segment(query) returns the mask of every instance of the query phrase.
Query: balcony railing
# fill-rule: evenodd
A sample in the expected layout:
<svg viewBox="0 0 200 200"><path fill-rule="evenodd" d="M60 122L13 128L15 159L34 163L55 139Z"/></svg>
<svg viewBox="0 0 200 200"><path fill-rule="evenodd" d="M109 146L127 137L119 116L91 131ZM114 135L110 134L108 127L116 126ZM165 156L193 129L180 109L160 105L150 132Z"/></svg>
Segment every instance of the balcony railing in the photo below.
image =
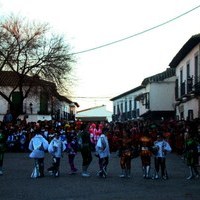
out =
<svg viewBox="0 0 200 200"><path fill-rule="evenodd" d="M186 89L185 85L186 85L184 81L183 83L181 83L180 91L181 97L186 94Z"/></svg>
<svg viewBox="0 0 200 200"><path fill-rule="evenodd" d="M179 85L179 88L177 83L175 86L175 98L178 99L179 99L193 92L197 94L200 94L200 76L192 76L194 77L190 77Z"/></svg>
<svg viewBox="0 0 200 200"><path fill-rule="evenodd" d="M200 94L200 76L197 76L196 78L195 76L194 83L193 89L196 94Z"/></svg>

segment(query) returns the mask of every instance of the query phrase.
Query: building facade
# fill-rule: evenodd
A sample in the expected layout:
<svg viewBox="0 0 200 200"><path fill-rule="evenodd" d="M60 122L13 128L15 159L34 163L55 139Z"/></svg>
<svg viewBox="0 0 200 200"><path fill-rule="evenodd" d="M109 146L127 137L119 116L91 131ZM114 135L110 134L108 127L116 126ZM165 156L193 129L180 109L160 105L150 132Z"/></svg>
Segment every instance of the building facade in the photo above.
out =
<svg viewBox="0 0 200 200"><path fill-rule="evenodd" d="M129 120L138 119L140 115L139 104L139 103L136 99L137 96L144 93L145 92L145 88L144 86L140 86L117 96L109 100L113 101L113 121L125 121Z"/></svg>
<svg viewBox="0 0 200 200"><path fill-rule="evenodd" d="M175 70L168 68L166 71L144 79L141 85L129 91L119 95L111 99L113 102L113 121L123 121L139 119L143 119L154 118L152 119L169 118L174 117L175 110L174 103L175 95L174 91L175 83Z"/></svg>
<svg viewBox="0 0 200 200"><path fill-rule="evenodd" d="M4 116L10 108L10 104L3 96L3 95L7 96L11 95L10 99L14 105L18 110L20 114L17 118L23 119L25 116L28 121L49 120L54 119L71 119L72 117L71 109L72 101L65 97L60 95L57 91L55 84L41 79L38 76L33 82L33 77L25 76L26 80L22 88L22 93L25 94L29 90L30 90L27 96L22 103L19 88L16 87L17 77L15 73L10 71L0 71L0 89L1 93L0 98L0 121L2 121ZM75 105L79 106L77 103ZM31 83L31 88L30 86Z"/></svg>
<svg viewBox="0 0 200 200"><path fill-rule="evenodd" d="M175 101L174 103L176 107L176 113L177 119L182 120L192 120L200 117L200 34L199 34L192 36L183 46L175 56L172 60L169 65L170 67L175 69L176 71L176 75L175 96Z"/></svg>

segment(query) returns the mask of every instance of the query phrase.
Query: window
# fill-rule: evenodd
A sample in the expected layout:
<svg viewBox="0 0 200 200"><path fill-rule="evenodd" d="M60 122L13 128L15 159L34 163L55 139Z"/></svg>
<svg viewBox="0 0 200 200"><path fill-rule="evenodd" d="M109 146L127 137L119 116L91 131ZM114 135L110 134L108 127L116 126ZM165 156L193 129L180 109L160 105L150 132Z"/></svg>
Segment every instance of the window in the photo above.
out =
<svg viewBox="0 0 200 200"><path fill-rule="evenodd" d="M183 71L181 68L180 73L180 84L181 92L181 96L185 95L185 82L183 82Z"/></svg>
<svg viewBox="0 0 200 200"><path fill-rule="evenodd" d="M138 109L137 108L137 102L138 101L134 100L134 110Z"/></svg>
<svg viewBox="0 0 200 200"><path fill-rule="evenodd" d="M47 114L48 112L48 94L44 92L43 91L40 95L40 110L39 114Z"/></svg>
<svg viewBox="0 0 200 200"><path fill-rule="evenodd" d="M117 115L121 114L120 113L120 108L118 104L117 106Z"/></svg>
<svg viewBox="0 0 200 200"><path fill-rule="evenodd" d="M188 110L188 120L191 121L193 120L193 110Z"/></svg>
<svg viewBox="0 0 200 200"><path fill-rule="evenodd" d="M195 66L194 65L195 69L194 68L195 71L195 84L198 83L199 70L198 65L198 55L196 55L195 58L194 62Z"/></svg>
<svg viewBox="0 0 200 200"><path fill-rule="evenodd" d="M191 77L190 76L190 64L188 60L186 68L187 78Z"/></svg>
<svg viewBox="0 0 200 200"><path fill-rule="evenodd" d="M183 70L181 68L180 73L180 86L182 84L183 80Z"/></svg>
<svg viewBox="0 0 200 200"><path fill-rule="evenodd" d="M21 113L22 113L23 109L22 101L22 97L20 93L21 92L13 92L12 95L12 102L14 106L14 108L18 114L18 112Z"/></svg>
<svg viewBox="0 0 200 200"><path fill-rule="evenodd" d="M121 103L120 112L122 115L123 111L123 103Z"/></svg>
<svg viewBox="0 0 200 200"><path fill-rule="evenodd" d="M125 101L125 113L127 113L127 101Z"/></svg>
<svg viewBox="0 0 200 200"><path fill-rule="evenodd" d="M129 100L129 111L132 111L132 102L133 101Z"/></svg>

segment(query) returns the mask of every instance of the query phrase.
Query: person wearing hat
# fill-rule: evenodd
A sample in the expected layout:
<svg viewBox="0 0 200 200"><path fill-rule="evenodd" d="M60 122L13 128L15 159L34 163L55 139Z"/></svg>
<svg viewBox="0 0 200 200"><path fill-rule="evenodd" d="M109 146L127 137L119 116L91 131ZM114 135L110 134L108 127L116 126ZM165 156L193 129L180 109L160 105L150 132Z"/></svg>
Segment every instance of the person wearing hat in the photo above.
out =
<svg viewBox="0 0 200 200"><path fill-rule="evenodd" d="M157 135L157 139L154 143L154 146L157 147L158 151L156 152L154 160L155 162L155 176L152 178L157 179L159 178L159 169L161 169L161 178L164 179L168 179L168 177L166 167L166 157L167 153L171 152L171 147L167 141L164 138L162 134L163 133L161 133Z"/></svg>
<svg viewBox="0 0 200 200"><path fill-rule="evenodd" d="M29 150L32 151L29 156L29 157L34 159L35 160L35 164L34 169L31 175L31 179L32 178L44 177L44 160L45 152L48 148L48 142L43 136L41 133L40 126L41 125L37 124L35 126L35 136L30 140L29 145Z"/></svg>

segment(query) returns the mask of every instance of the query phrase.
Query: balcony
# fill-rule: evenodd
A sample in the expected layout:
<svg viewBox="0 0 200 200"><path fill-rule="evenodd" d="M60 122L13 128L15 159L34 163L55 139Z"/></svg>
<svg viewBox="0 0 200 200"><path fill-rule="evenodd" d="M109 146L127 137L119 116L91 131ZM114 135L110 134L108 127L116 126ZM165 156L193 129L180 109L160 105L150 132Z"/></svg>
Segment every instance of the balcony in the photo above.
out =
<svg viewBox="0 0 200 200"><path fill-rule="evenodd" d="M183 83L181 83L180 89L180 93L181 97L185 95L186 93L186 89L185 85L186 85L184 81Z"/></svg>
<svg viewBox="0 0 200 200"><path fill-rule="evenodd" d="M194 93L198 95L200 95L200 76L196 76L198 77L195 77L194 82L195 82L193 88Z"/></svg>
<svg viewBox="0 0 200 200"><path fill-rule="evenodd" d="M199 95L200 93L200 78L198 77L194 77L194 76L192 77L188 77L188 79L180 84L179 88L178 85L178 81L176 82L175 91L175 95L176 101L179 101L184 102L187 97L187 101L188 100L195 96L195 95Z"/></svg>

